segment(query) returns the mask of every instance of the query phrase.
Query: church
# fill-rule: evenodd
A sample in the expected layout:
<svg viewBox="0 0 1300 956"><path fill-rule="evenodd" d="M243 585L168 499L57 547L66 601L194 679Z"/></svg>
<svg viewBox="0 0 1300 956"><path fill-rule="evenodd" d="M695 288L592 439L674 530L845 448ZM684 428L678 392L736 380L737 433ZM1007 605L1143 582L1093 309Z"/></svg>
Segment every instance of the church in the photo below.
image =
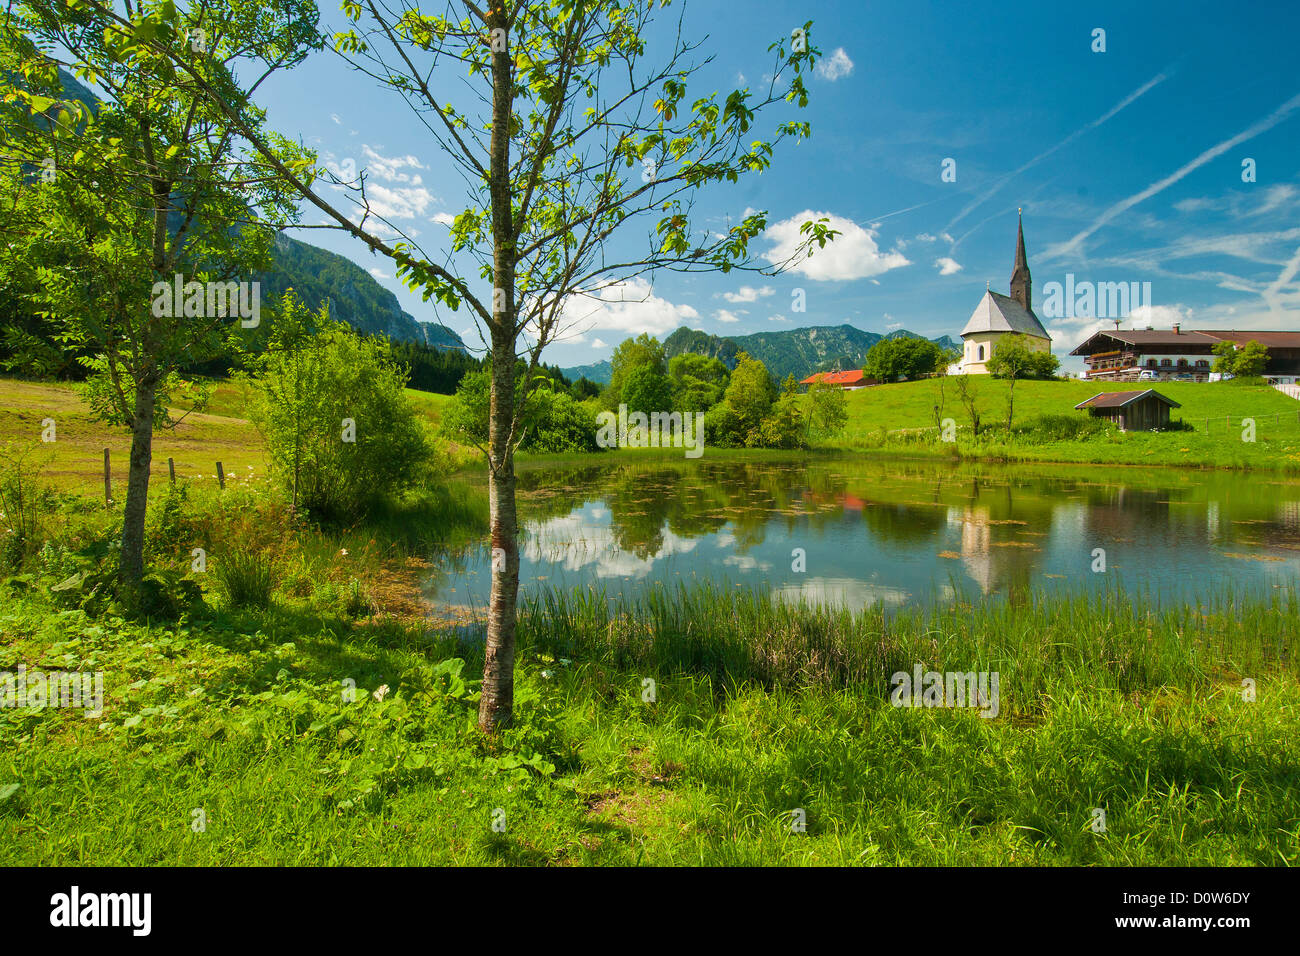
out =
<svg viewBox="0 0 1300 956"><path fill-rule="evenodd" d="M988 374L987 362L998 340L1010 334L1024 335L1030 348L1041 351L1051 351L1051 337L1032 310L1032 282L1026 256L1022 220L1019 227L1015 258L1008 296L987 290L961 333L964 344L962 358L958 364L949 367L949 374Z"/></svg>

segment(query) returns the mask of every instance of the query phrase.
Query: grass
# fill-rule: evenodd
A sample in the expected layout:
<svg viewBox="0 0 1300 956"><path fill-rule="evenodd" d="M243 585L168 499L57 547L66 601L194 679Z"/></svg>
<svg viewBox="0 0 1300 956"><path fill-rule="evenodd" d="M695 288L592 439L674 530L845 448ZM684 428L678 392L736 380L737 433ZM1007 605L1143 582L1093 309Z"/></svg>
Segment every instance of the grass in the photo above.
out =
<svg viewBox="0 0 1300 956"><path fill-rule="evenodd" d="M36 599L21 597L0 615L0 663L103 670L109 691L98 719L59 709L0 710L0 807L0 863L236 865L535 864L1265 865L1300 862L1299 760L1290 744L1300 727L1300 696L1288 643L1300 622L1295 600L1261 602L1219 595L1203 607L1150 616L1122 596L1037 601L1025 607L936 609L897 619L778 607L751 596L696 592L607 608L592 598L557 597L522 612L517 726L496 737L481 737L472 727L479 645L452 632L385 623L350 623L285 605L265 612L212 614L169 626L49 614ZM968 710L894 708L883 693L891 667L928 666L1002 670L1002 713L989 721ZM1239 666L1258 680L1256 701L1242 700ZM1092 833L1093 807L1107 811L1107 832ZM806 833L790 829L794 809L805 812ZM505 812L505 832L491 829L497 808Z"/></svg>
<svg viewBox="0 0 1300 956"><path fill-rule="evenodd" d="M109 448L113 495L124 496L130 445L129 432L96 421L74 386L0 378L0 447L9 442L26 446L36 442L47 461L46 475L56 487L90 497L103 498L103 451ZM206 412L187 414L174 429L159 431L154 438L151 471L151 488L155 492L169 480L168 458L174 459L178 478L217 484L216 463L220 460L228 483L242 483L266 475L267 465L259 432L243 415L248 400L236 382L218 381ZM406 395L434 427L450 397L406 389ZM41 444L42 422L51 417L56 425L55 441ZM175 418L184 413L174 409Z"/></svg>
<svg viewBox="0 0 1300 956"><path fill-rule="evenodd" d="M1039 461L1300 470L1300 403L1270 387L1217 383L1155 383L1158 391L1182 405L1171 417L1189 423L1193 430L1158 433L1121 433L1111 428L1085 439L1054 441L1022 434L1006 440L1005 425L1009 383L981 376L975 383L982 420L982 435L975 441L966 410L960 405L952 379L942 383L936 379L871 387L848 393L848 422L844 433L826 444L855 449L889 449L910 454L1015 461ZM1073 406L1103 390L1145 389L1145 382L1108 386L1076 381L1021 381L1015 387L1015 423L1020 426L1039 416L1075 416L1084 421L1086 413L1073 411ZM956 443L942 444L934 427L934 406L942 404L942 417L954 419L958 426ZM1255 418L1255 442L1243 441L1242 419Z"/></svg>

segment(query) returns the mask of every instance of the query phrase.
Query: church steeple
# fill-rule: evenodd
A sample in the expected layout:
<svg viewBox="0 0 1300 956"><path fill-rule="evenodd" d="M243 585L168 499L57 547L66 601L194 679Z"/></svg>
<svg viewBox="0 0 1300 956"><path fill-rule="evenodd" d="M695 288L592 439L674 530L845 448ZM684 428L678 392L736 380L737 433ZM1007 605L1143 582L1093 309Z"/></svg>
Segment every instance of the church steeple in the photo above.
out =
<svg viewBox="0 0 1300 956"><path fill-rule="evenodd" d="M1028 311L1032 311L1032 281L1025 250L1023 231L1023 222L1018 209L1019 225L1014 267L1010 282L1010 297L1018 302Z"/></svg>

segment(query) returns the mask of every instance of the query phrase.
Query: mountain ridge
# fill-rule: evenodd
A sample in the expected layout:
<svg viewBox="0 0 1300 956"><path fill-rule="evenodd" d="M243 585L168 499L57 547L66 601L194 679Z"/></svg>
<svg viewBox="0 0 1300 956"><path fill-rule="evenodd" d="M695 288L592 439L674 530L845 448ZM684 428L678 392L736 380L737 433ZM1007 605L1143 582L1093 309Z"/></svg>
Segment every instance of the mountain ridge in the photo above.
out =
<svg viewBox="0 0 1300 956"><path fill-rule="evenodd" d="M780 382L789 374L800 380L820 371L839 371L861 368L871 347L881 340L903 337L926 338L903 329L882 333L865 331L847 323L834 326L814 326L753 333L735 336L721 336L682 326L673 331L663 342L667 359L688 352L717 358L730 368L735 368L737 354L742 351L763 362L772 376ZM574 378L582 375L602 385L609 383L610 363L606 361L561 369L565 375ZM960 351L960 345L946 334L930 340L944 348Z"/></svg>

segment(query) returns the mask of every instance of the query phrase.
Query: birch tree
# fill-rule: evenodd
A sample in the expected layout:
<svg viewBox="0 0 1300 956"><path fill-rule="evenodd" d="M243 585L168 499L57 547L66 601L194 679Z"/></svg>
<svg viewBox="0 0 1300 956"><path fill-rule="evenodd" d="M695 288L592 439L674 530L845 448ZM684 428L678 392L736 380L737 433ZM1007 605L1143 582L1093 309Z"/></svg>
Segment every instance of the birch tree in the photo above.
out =
<svg viewBox="0 0 1300 956"><path fill-rule="evenodd" d="M750 249L769 222L765 211L742 213L723 228L705 228L699 198L712 185L740 182L769 168L778 145L810 136L810 125L796 117L809 100L805 81L817 59L809 23L795 23L767 49L772 62L761 89L693 93L710 61L700 40L686 38L682 16L662 23L668 4L606 0L453 0L426 7L408 0L343 0L347 28L333 35L333 48L349 65L406 106L430 149L446 154L464 180L464 204L443 247L429 248L377 210L364 169L354 177L318 166L309 177L280 163L279 173L331 222L395 264L398 277L427 300L449 310L468 309L490 358L491 394L487 459L493 563L479 723L487 731L511 720L519 563L514 462L526 396L545 347L582 327L584 312L662 271L695 272L750 270L776 275L835 237L826 220L802 223L802 241L788 260L772 263ZM245 107L241 96L211 87L208 92L231 118ZM782 112L760 137L755 127L760 113ZM268 163L275 165L273 150L246 132ZM522 358L529 368L517 389L516 361Z"/></svg>

